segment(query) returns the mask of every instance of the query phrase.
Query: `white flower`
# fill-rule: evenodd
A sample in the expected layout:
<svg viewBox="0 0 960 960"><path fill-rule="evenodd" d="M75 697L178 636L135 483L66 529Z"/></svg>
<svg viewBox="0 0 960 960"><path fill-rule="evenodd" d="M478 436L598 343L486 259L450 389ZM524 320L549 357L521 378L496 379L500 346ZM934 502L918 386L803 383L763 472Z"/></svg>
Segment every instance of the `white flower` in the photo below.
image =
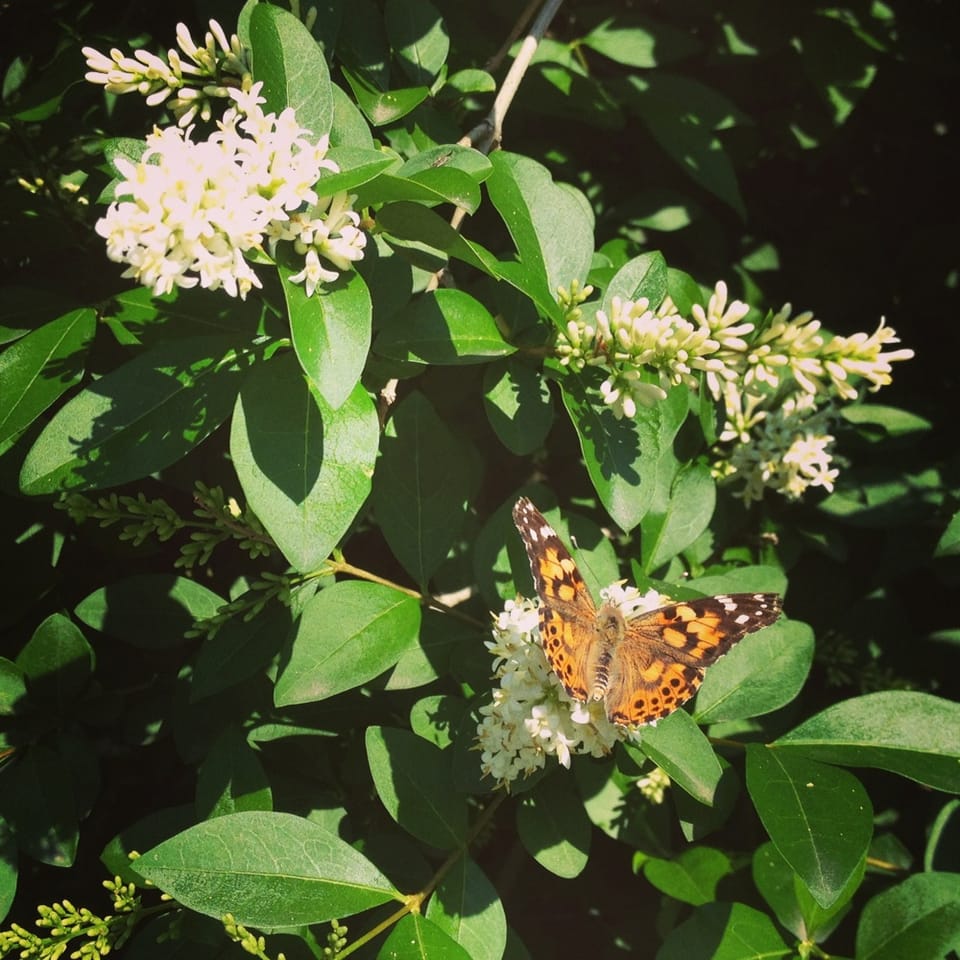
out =
<svg viewBox="0 0 960 960"><path fill-rule="evenodd" d="M571 700L548 664L539 642L537 604L531 600L506 601L503 611L495 617L493 640L485 643L494 658L494 676L500 682L493 690L492 703L480 708L483 719L476 730L483 772L506 786L521 775L526 776L545 766L547 756L556 756L559 763L568 769L573 754L587 754L597 757L609 754L617 742L630 736L632 731L609 722L603 701L581 703ZM603 601L618 604L626 617L661 606L664 599L653 590L642 596L635 588L616 583L600 592Z"/></svg>
<svg viewBox="0 0 960 960"><path fill-rule="evenodd" d="M136 92L145 97L148 105L156 106L166 102L178 120L178 126L186 127L198 116L206 122L212 117L211 98L227 98L230 88L236 85L249 87L252 82L246 51L235 34L228 39L218 21L210 20L203 47L198 47L194 42L187 27L181 22L176 27L177 42L186 59L175 49L168 50L166 60L146 50L136 50L131 58L114 47L108 57L91 47L81 48L90 69L85 78L90 82L103 85L108 92L119 94Z"/></svg>
<svg viewBox="0 0 960 960"><path fill-rule="evenodd" d="M329 231L329 213L312 221L312 233L325 233L316 249L341 270L362 256L366 236L356 228L360 218L349 208L350 197L318 199L314 187L323 169L337 171L336 165L325 157L328 139L313 141L288 108L279 115L262 113L259 82L246 91L229 91L235 105L228 110L209 139L194 142L191 128L171 127L153 132L147 139L147 148L139 164L118 157L115 164L124 178L115 188L115 199L95 228L106 240L109 258L129 265L123 276L133 277L159 294L197 285L243 298L261 282L244 255L279 237L298 238L303 220L287 235L285 230L300 208L335 209L336 235ZM320 266L316 253L311 257L304 248L305 266L299 275L312 295L318 284L336 279L337 272Z"/></svg>

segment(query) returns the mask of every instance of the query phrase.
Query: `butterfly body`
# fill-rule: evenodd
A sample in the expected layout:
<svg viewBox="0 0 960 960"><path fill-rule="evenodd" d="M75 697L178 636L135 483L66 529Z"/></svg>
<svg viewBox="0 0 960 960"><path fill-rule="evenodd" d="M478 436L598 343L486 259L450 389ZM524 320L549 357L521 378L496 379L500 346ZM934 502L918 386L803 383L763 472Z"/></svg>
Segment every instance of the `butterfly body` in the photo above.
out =
<svg viewBox="0 0 960 960"><path fill-rule="evenodd" d="M780 615L780 596L768 593L721 595L671 604L627 619L619 607L609 602L597 607L569 551L530 500L519 498L512 515L525 545L540 603L540 640L548 662L570 697L580 702L603 701L610 721L630 727L664 718L693 696L701 684L705 670L746 634L773 623Z"/></svg>

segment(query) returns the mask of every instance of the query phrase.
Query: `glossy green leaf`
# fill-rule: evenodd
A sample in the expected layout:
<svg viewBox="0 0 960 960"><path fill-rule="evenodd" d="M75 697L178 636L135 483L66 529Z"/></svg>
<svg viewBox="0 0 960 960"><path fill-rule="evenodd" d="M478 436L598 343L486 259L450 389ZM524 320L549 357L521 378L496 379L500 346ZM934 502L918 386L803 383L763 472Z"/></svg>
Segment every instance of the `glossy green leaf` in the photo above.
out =
<svg viewBox="0 0 960 960"><path fill-rule="evenodd" d="M579 875L587 865L592 831L592 826L584 810L583 804L569 777L554 776L539 783L522 796L516 808L516 825L519 838L526 850L547 870L559 877L571 878Z"/></svg>
<svg viewBox="0 0 960 960"><path fill-rule="evenodd" d="M778 851L774 844L767 842L755 851L752 860L752 874L755 885L782 925L801 940L822 942L836 927L850 910L852 898L863 879L863 871L855 871L842 894L830 908L825 908L816 902L806 886Z"/></svg>
<svg viewBox="0 0 960 960"><path fill-rule="evenodd" d="M757 632L749 634L708 670L695 704L695 719L701 724L744 719L769 713L791 702L798 695L807 679L813 661L815 638L809 625L796 621L780 621Z"/></svg>
<svg viewBox="0 0 960 960"><path fill-rule="evenodd" d="M265 110L279 114L287 107L293 108L298 123L310 131L316 140L329 133L333 117L333 105L329 71L323 52L302 22L290 12L271 4L258 4L250 11L249 32L255 79L265 82L261 93L266 99Z"/></svg>
<svg viewBox="0 0 960 960"><path fill-rule="evenodd" d="M543 445L554 418L552 398L546 381L535 369L520 359L511 358L506 360L489 364L484 371L484 407L488 421L503 444L513 454L522 456L533 452Z"/></svg>
<svg viewBox="0 0 960 960"><path fill-rule="evenodd" d="M18 341L0 355L0 383L4 384L0 398L0 442L16 435L27 427L65 392L80 380L83 373L86 356L96 328L96 314L91 308L83 308L66 314L40 327Z"/></svg>
<svg viewBox="0 0 960 960"><path fill-rule="evenodd" d="M267 669L280 652L291 630L292 615L290 609L280 604L270 605L251 620L235 617L223 624L212 637L205 638L194 661L190 687L190 701L196 702L228 689Z"/></svg>
<svg viewBox="0 0 960 960"><path fill-rule="evenodd" d="M775 741L774 746L778 753L788 753L832 763L880 768L947 792L960 793L960 739L955 735L960 726L960 704L928 694L910 691L883 691L840 702L814 716Z"/></svg>
<svg viewBox="0 0 960 960"><path fill-rule="evenodd" d="M368 761L377 793L389 813L402 828L425 842L444 849L454 849L464 841L467 831L467 810L465 798L453 788L451 750L443 751L407 730L371 726L366 729L366 745Z"/></svg>
<svg viewBox="0 0 960 960"><path fill-rule="evenodd" d="M682 168L691 179L727 204L741 217L745 216L745 209L733 165L716 131L740 121L742 116L733 103L714 89L697 80L659 70L654 72L630 76L627 81L633 89L625 98L628 108L638 116L664 151Z"/></svg>
<svg viewBox="0 0 960 960"><path fill-rule="evenodd" d="M272 795L269 780L257 753L249 744L243 732L238 727L229 727L214 743L198 770L195 803L198 819L204 820L244 811L268 811L272 809Z"/></svg>
<svg viewBox="0 0 960 960"><path fill-rule="evenodd" d="M580 379L566 378L562 385L562 398L578 436L589 476L601 501L613 519L625 530L630 531L639 524L657 496L658 486L670 488L677 463L671 446L686 414L688 406L686 387L678 387L671 390L665 400L650 408L640 408L635 418L617 420L611 409L586 392Z"/></svg>
<svg viewBox="0 0 960 960"><path fill-rule="evenodd" d="M611 279L604 292L600 307L609 314L612 308L613 297L617 297L624 301L636 301L642 298L646 298L654 310L658 307L667 293L668 272L666 262L660 252L654 251L634 257L622 266Z"/></svg>
<svg viewBox="0 0 960 960"><path fill-rule="evenodd" d="M438 694L423 697L412 706L410 712L410 725L413 732L443 750L453 742L453 730L462 718L468 707L467 702L461 698L451 695Z"/></svg>
<svg viewBox="0 0 960 960"><path fill-rule="evenodd" d="M430 899L426 913L427 919L447 934L464 949L472 960L499 960L503 957L507 938L507 925L504 910L497 891L473 860L462 855L445 875Z"/></svg>
<svg viewBox="0 0 960 960"><path fill-rule="evenodd" d="M665 894L679 901L696 906L712 902L717 899L717 884L733 872L733 865L729 857L718 850L705 846L695 846L681 851L674 859L648 858L643 862L643 873L648 882Z"/></svg>
<svg viewBox="0 0 960 960"><path fill-rule="evenodd" d="M412 393L398 405L386 429L373 486L373 505L383 533L392 552L418 584L425 584L443 561L458 535L479 480L480 470L473 449L452 433L421 393Z"/></svg>
<svg viewBox="0 0 960 960"><path fill-rule="evenodd" d="M700 840L714 832L731 818L742 795L741 783L735 768L721 756L717 756L721 769L721 775L714 792L711 806L699 802L684 790L672 791L672 797L682 833L688 843Z"/></svg>
<svg viewBox="0 0 960 960"><path fill-rule="evenodd" d="M397 166L398 162L396 158L373 149L354 146L332 147L326 158L338 164L339 172L321 171L321 178L313 188L319 197L330 196L342 191L355 192L357 188L374 179L388 168Z"/></svg>
<svg viewBox="0 0 960 960"><path fill-rule="evenodd" d="M185 633L198 621L213 617L226 600L194 580L167 574L138 574L94 591L77 604L74 614L88 626L138 648L158 650L185 643ZM150 610L150 617L144 617L144 610Z"/></svg>
<svg viewBox="0 0 960 960"><path fill-rule="evenodd" d="M402 118L415 109L431 94L428 86L418 86L384 91L377 87L366 74L341 66L342 73L356 99L357 104L370 123L375 127L386 125Z"/></svg>
<svg viewBox="0 0 960 960"><path fill-rule="evenodd" d="M226 815L195 825L143 854L137 862L137 872L188 908L219 919L229 911L239 923L257 927L289 927L341 918L391 900L402 901L402 897L372 863L336 835L306 819L289 814L251 811Z"/></svg>
<svg viewBox="0 0 960 960"><path fill-rule="evenodd" d="M685 710L677 710L654 726L650 725L639 728L639 743L641 751L667 773L681 788L702 803L710 805L721 776L721 768L713 748L701 730Z"/></svg>
<svg viewBox="0 0 960 960"><path fill-rule="evenodd" d="M747 786L757 812L777 850L802 880L818 904L828 909L838 902L851 878L863 868L873 829L871 804L865 790L856 777L844 770L757 744L747 744Z"/></svg>
<svg viewBox="0 0 960 960"><path fill-rule="evenodd" d="M7 917L17 891L18 872L16 843L10 826L0 816L0 917Z"/></svg>
<svg viewBox="0 0 960 960"><path fill-rule="evenodd" d="M32 858L50 866L68 867L73 864L79 839L79 826L71 774L61 755L48 747L36 745L24 750L21 758L3 770L3 790L0 794L0 814L13 829L20 850Z"/></svg>
<svg viewBox="0 0 960 960"><path fill-rule="evenodd" d="M432 206L445 203L450 203L471 213L476 211L481 201L481 194L475 178L460 169L443 166L439 168L428 168L407 176L398 175L392 172L383 174L356 191L358 205L411 201Z"/></svg>
<svg viewBox="0 0 960 960"><path fill-rule="evenodd" d="M231 452L247 501L295 569L306 571L314 569L330 554L350 525L369 493L379 434L375 407L361 384L336 411L309 388L293 354L283 354L258 365L237 400L231 435Z"/></svg>
<svg viewBox="0 0 960 960"><path fill-rule="evenodd" d="M945 803L929 828L923 861L925 871L936 871L942 866L946 869L952 864L954 851L957 849L960 836L960 799L954 798Z"/></svg>
<svg viewBox="0 0 960 960"><path fill-rule="evenodd" d="M585 281L589 271L594 247L592 213L581 193L554 182L548 169L530 158L498 150L490 157L494 172L487 182L490 198L511 234L522 264L535 275L537 285L547 301L554 302L560 285L569 290L572 280Z"/></svg>
<svg viewBox="0 0 960 960"><path fill-rule="evenodd" d="M291 269L282 265L279 269L288 311L294 348L303 370L329 407L336 410L350 397L360 379L368 354L371 338L372 304L369 292L361 275L352 271L343 272L335 283L318 288L311 297L307 297L304 285L290 282Z"/></svg>
<svg viewBox="0 0 960 960"><path fill-rule="evenodd" d="M713 960L773 960L793 954L793 950L785 943L771 919L765 914L742 903L726 903L718 902L705 904L695 909L690 917L668 934L656 956L657 960L689 960L701 957Z"/></svg>
<svg viewBox="0 0 960 960"><path fill-rule="evenodd" d="M454 289L439 289L421 294L391 319L389 324L378 336L375 347L377 354L395 359L445 365L469 364L485 362L494 357L508 356L517 349L503 339L492 316L482 304L468 294Z"/></svg>
<svg viewBox="0 0 960 960"><path fill-rule="evenodd" d="M409 913L403 917L393 928L377 954L377 960L472 960L469 953L433 922L422 915Z"/></svg>
<svg viewBox="0 0 960 960"><path fill-rule="evenodd" d="M707 528L713 515L716 501L716 484L706 464L693 463L679 472L674 480L665 510L650 510L641 522L643 569L648 574L661 567L693 543Z"/></svg>
<svg viewBox="0 0 960 960"><path fill-rule="evenodd" d="M306 605L294 629L291 655L275 687L275 703L280 706L318 701L356 687L378 676L397 663L404 652L417 642L422 612L415 598L383 585L356 580L336 583L319 592Z"/></svg>
<svg viewBox="0 0 960 960"><path fill-rule="evenodd" d="M960 511L956 511L951 518L943 532L936 546L934 555L937 557L954 556L960 553Z"/></svg>
<svg viewBox="0 0 960 960"><path fill-rule="evenodd" d="M901 960L906 957L940 958L960 949L960 876L956 873L922 873L909 877L898 885L874 896L865 906L861 915L856 938L856 960Z"/></svg>
<svg viewBox="0 0 960 960"><path fill-rule="evenodd" d="M28 453L21 474L21 489L28 495L48 494L63 489L99 489L143 478L176 462L208 436L228 417L242 380L232 337L200 337L171 340L143 353L89 385L57 412Z"/></svg>
<svg viewBox="0 0 960 960"><path fill-rule="evenodd" d="M478 245L467 240L445 220L435 212L418 203L403 201L386 205L378 212L377 225L388 234L402 240L425 244L460 260L490 276L500 278L502 266L493 255Z"/></svg>
<svg viewBox="0 0 960 960"><path fill-rule="evenodd" d="M428 0L387 0L384 10L384 20L390 45L398 59L402 69L410 81L416 84L430 84L445 63L450 44L446 28L439 12Z"/></svg>
<svg viewBox="0 0 960 960"><path fill-rule="evenodd" d="M27 691L23 670L12 661L6 658L0 657L0 717L12 716L24 710L26 706ZM1 745L6 746L6 742Z"/></svg>
<svg viewBox="0 0 960 960"><path fill-rule="evenodd" d="M48 701L48 706L59 711L69 712L71 702L79 696L90 681L95 662L94 652L80 630L65 615L54 613L45 619L35 630L16 658L16 664L25 678L31 696Z"/></svg>
<svg viewBox="0 0 960 960"><path fill-rule="evenodd" d="M699 49L700 45L690 32L639 16L624 13L604 21L589 32L581 41L586 46L617 62L631 67L648 68L659 66L688 56Z"/></svg>

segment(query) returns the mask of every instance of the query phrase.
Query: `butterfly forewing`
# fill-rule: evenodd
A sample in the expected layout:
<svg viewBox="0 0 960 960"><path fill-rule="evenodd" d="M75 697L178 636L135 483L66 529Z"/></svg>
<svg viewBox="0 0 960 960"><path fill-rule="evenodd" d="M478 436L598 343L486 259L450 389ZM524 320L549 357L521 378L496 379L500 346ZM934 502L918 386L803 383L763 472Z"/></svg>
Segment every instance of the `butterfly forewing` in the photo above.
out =
<svg viewBox="0 0 960 960"><path fill-rule="evenodd" d="M526 548L536 590L540 600L539 615L541 644L548 661L569 695L576 700L585 701L589 695L586 670L591 638L596 634L596 607L575 562L557 534L529 499L520 497L513 509L513 518Z"/></svg>

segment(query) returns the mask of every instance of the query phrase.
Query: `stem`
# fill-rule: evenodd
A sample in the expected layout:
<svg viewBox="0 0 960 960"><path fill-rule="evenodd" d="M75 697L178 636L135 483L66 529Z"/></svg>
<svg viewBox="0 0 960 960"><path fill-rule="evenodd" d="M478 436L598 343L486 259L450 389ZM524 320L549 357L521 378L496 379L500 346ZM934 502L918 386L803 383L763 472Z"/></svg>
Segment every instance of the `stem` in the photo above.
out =
<svg viewBox="0 0 960 960"><path fill-rule="evenodd" d="M485 623L434 597L396 583L364 569L356 567L348 562L328 559L325 568L319 575L342 573L348 574L367 581L383 585L416 599L427 608L441 612L481 629L485 627ZM310 578L304 577L303 582Z"/></svg>
<svg viewBox="0 0 960 960"><path fill-rule="evenodd" d="M505 791L500 791L474 823L462 844L456 848L440 866L426 886L421 890L406 897L406 901L402 907L347 946L338 955L339 959L345 957L367 943L394 924L398 922L408 913L419 913L423 903L436 888L446 874L467 851L470 844L486 826L507 795Z"/></svg>

